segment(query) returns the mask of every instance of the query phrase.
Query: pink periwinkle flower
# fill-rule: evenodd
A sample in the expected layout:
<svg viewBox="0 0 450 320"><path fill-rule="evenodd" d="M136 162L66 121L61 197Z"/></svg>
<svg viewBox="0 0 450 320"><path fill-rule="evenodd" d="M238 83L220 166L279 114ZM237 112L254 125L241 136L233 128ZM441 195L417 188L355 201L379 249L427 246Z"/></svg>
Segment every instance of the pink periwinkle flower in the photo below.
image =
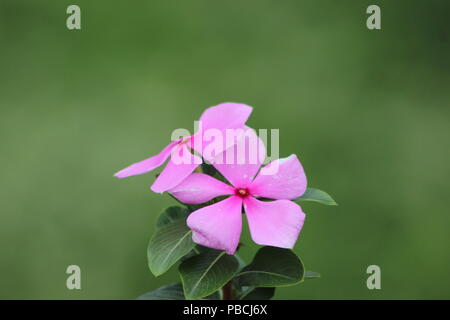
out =
<svg viewBox="0 0 450 320"><path fill-rule="evenodd" d="M298 159L295 155L273 161L263 168L261 166L265 156L265 147L258 137L258 151L260 155L255 163L248 162L249 154L238 154L235 146L226 150L219 156L222 161L212 164L232 185L227 184L203 173L193 173L168 192L180 201L187 204L201 204L220 196L229 196L228 198L192 212L187 219L187 224L193 232L193 241L204 246L220 250L224 250L229 254L234 254L238 246L242 228L242 206L246 214L252 239L256 244L287 248L293 248L304 222L305 215L299 205L290 200L301 196L306 190L307 180L302 166ZM228 164L223 161L230 150L234 150L234 164ZM272 199L276 201L264 201L257 198Z"/></svg>
<svg viewBox="0 0 450 320"><path fill-rule="evenodd" d="M147 159L133 164L115 174L116 177L121 178L142 174L151 171L160 166L168 159L170 155L176 153L181 157L187 152L192 159L188 163L180 163L175 161L171 158L166 166L151 186L151 190L158 193L166 191L176 186L188 176L202 163L202 159L190 151L194 150L201 154L210 141L203 141L203 132L209 129L219 130L225 137L225 130L230 129L242 129L246 128L245 124L252 111L251 107L243 104L233 103L224 103L209 108L204 111L199 120L202 127L202 131L188 137L182 138L172 142L163 149L159 154ZM202 143L197 145L194 141L196 139L202 139Z"/></svg>

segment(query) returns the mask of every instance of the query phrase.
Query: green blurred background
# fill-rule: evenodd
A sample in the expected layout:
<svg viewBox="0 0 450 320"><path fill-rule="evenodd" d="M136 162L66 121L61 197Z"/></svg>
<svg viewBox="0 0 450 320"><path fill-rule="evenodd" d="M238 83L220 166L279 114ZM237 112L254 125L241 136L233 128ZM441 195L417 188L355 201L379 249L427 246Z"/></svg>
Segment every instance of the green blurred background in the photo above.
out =
<svg viewBox="0 0 450 320"><path fill-rule="evenodd" d="M298 153L307 173L310 186L328 191L341 206L327 207L311 203L302 206L308 217L295 249L309 269L322 273L321 279L278 290L276 299L413 299L450 298L450 218L449 181L450 94L449 1L400 1L270 0L222 1L200 0L182 1L144 0L134 1L0 0L0 132L2 176L0 180L0 299L132 299L147 291L177 279L175 270L154 279L146 264L146 247L159 212L175 202L167 196L154 194L148 189L154 178L149 174L122 180L113 178L113 174L127 165L157 153L167 143L173 128L190 128L206 107L227 101L243 102L255 107L249 125L255 128L280 128L281 156ZM366 28L366 7L371 4L381 5L383 30L371 31ZM69 291L65 287L67 265L80 265L82 273L82 291ZM66 29L67 5L78 4L82 12L82 31ZM370 291L366 286L366 268L373 263L382 269L382 289ZM248 261L257 249L245 231L242 254Z"/></svg>

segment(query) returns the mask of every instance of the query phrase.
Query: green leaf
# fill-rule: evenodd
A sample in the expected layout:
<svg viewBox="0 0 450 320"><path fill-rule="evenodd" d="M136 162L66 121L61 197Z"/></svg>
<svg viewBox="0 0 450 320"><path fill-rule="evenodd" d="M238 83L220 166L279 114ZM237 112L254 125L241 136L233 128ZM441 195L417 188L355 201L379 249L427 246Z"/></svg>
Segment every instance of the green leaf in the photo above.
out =
<svg viewBox="0 0 450 320"><path fill-rule="evenodd" d="M275 288L271 287L261 287L263 288L248 287L242 294L239 298L239 300L269 300L274 296L275 292Z"/></svg>
<svg viewBox="0 0 450 320"><path fill-rule="evenodd" d="M316 272L310 271L306 271L304 275L305 280L306 279L309 279L320 278L320 274Z"/></svg>
<svg viewBox="0 0 450 320"><path fill-rule="evenodd" d="M209 295L201 300L221 300L221 294L220 290L213 293L214 294Z"/></svg>
<svg viewBox="0 0 450 320"><path fill-rule="evenodd" d="M188 215L189 211L185 208L180 207L176 206L173 206L166 209L159 216L156 224L157 228L159 228L169 224L177 220L182 219L186 219Z"/></svg>
<svg viewBox="0 0 450 320"><path fill-rule="evenodd" d="M176 283L172 283L161 287L157 289L150 292L144 294L138 297L137 300L185 300L182 283L178 282ZM218 290L211 295L204 298L204 300L220 300L220 294Z"/></svg>
<svg viewBox="0 0 450 320"><path fill-rule="evenodd" d="M159 288L155 290L144 294L139 297L138 296L138 300L185 300L182 284L178 282L176 283L172 283Z"/></svg>
<svg viewBox="0 0 450 320"><path fill-rule="evenodd" d="M304 194L295 200L296 201L311 201L316 202L327 205L337 205L337 204L331 196L327 193L321 190L312 188L307 188Z"/></svg>
<svg viewBox="0 0 450 320"><path fill-rule="evenodd" d="M199 254L184 261L180 264L179 269L180 276L182 281L186 299L199 299L210 295L231 280L238 270L239 264L237 260L234 256L228 255L223 251L208 249Z"/></svg>
<svg viewBox="0 0 450 320"><path fill-rule="evenodd" d="M205 162L204 161L201 165L201 168L202 172L208 175L213 176L217 173L217 169L215 169L215 167L210 164L208 164Z"/></svg>
<svg viewBox="0 0 450 320"><path fill-rule="evenodd" d="M243 269L246 265L245 261L236 253L234 255L237 260L239 264L239 271Z"/></svg>
<svg viewBox="0 0 450 320"><path fill-rule="evenodd" d="M301 261L292 250L273 247L262 247L256 254L253 261L238 274L240 286L261 287L273 287L294 285L302 281L304 274L304 268Z"/></svg>
<svg viewBox="0 0 450 320"><path fill-rule="evenodd" d="M190 252L195 246L195 244L192 240L192 232L186 225L184 219L178 219L157 229L149 244L147 252L149 268L155 276L159 276L165 272L181 258Z"/></svg>

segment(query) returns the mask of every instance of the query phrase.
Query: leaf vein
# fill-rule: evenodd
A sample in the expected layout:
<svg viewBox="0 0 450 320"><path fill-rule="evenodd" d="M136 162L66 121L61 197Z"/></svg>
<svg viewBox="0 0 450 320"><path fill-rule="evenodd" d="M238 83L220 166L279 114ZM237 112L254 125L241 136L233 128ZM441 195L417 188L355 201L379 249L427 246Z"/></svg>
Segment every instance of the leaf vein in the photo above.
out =
<svg viewBox="0 0 450 320"><path fill-rule="evenodd" d="M226 253L224 252L223 252L217 256L208 267L195 284L192 288L191 291L191 296L195 289L197 288L201 281L206 275L213 266L213 265L217 263L217 261Z"/></svg>
<svg viewBox="0 0 450 320"><path fill-rule="evenodd" d="M163 266L166 263L170 256L173 252L190 233L192 233L192 231L190 230L182 237L181 237L175 245L176 246L173 246L169 252L165 257L165 258L162 262Z"/></svg>

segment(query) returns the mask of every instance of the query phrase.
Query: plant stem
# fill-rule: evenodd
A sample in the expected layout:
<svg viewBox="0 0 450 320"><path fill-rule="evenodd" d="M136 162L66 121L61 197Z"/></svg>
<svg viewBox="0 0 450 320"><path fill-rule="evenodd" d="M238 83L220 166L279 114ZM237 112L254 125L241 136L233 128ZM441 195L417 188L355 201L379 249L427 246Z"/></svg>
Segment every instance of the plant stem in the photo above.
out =
<svg viewBox="0 0 450 320"><path fill-rule="evenodd" d="M232 288L232 284L231 279L229 282L222 287L223 299L224 300L233 300Z"/></svg>

